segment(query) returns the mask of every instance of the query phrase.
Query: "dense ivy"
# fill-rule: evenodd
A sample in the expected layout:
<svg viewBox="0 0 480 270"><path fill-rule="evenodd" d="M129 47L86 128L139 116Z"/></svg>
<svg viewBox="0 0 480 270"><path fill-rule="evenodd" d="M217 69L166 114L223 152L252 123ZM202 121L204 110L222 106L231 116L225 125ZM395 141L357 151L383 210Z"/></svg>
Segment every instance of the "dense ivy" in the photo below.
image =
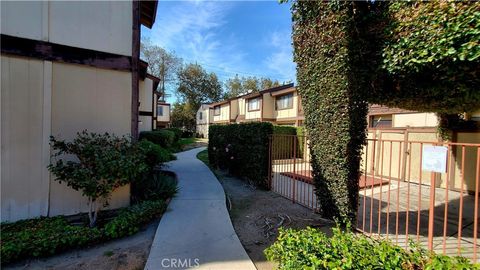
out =
<svg viewBox="0 0 480 270"><path fill-rule="evenodd" d="M369 98L375 102L392 106L421 111L448 113L458 113L475 111L480 108L479 74L480 52L480 4L475 1L393 1L384 5L382 12L384 23L383 32L378 32L384 39L381 49L383 63L379 68L384 78L377 86Z"/></svg>
<svg viewBox="0 0 480 270"><path fill-rule="evenodd" d="M294 57L297 67L298 90L301 95L306 117L305 123L310 139L314 180L323 214L327 217L354 218L357 210L359 163L361 147L365 140L367 102L421 111L451 114L473 111L480 108L480 86L478 77L480 54L480 4L476 2L433 1L429 2L395 1L390 2L374 1L292 1Z"/></svg>
<svg viewBox="0 0 480 270"><path fill-rule="evenodd" d="M356 216L358 189L359 166L361 146L365 140L367 105L362 99L362 83L353 75L352 62L359 61L360 57L352 53L349 48L352 44L354 7L356 3L350 2L334 2L298 1L293 4L295 61L297 65L298 90L301 95L306 117L305 123L310 139L314 180L323 215L329 218L340 217L354 220Z"/></svg>

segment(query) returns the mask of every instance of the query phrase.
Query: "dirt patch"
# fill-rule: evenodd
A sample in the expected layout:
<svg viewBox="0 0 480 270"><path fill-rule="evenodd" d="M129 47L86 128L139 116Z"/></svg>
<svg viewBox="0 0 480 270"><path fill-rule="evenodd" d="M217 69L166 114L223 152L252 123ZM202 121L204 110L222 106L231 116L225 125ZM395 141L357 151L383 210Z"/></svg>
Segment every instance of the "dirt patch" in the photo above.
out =
<svg viewBox="0 0 480 270"><path fill-rule="evenodd" d="M159 219L144 227L141 231L131 236L117 240L110 241L106 243L87 248L67 252L54 256L46 258L28 260L16 263L2 268L5 269L82 269L120 270L130 270L143 269L146 262L159 220Z"/></svg>
<svg viewBox="0 0 480 270"><path fill-rule="evenodd" d="M256 266L259 270L276 268L273 263L266 261L263 251L274 242L278 235L278 227L302 229L308 226L317 228L329 235L331 232L332 222L325 220L311 210L290 201L271 191L267 191L259 190L234 177L229 176L224 172L216 171L220 181L226 192L230 206L230 215L236 232L245 249Z"/></svg>

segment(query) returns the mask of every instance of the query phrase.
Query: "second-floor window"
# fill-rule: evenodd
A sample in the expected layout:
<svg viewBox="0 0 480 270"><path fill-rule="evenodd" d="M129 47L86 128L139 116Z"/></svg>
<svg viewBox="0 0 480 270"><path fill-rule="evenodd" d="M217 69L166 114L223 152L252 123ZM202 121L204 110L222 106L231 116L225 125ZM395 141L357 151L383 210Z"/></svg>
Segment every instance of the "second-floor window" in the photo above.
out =
<svg viewBox="0 0 480 270"><path fill-rule="evenodd" d="M276 99L276 110L290 109L293 108L293 93L289 93L278 97Z"/></svg>
<svg viewBox="0 0 480 270"><path fill-rule="evenodd" d="M163 106L159 106L158 108L157 106L157 116L163 116Z"/></svg>
<svg viewBox="0 0 480 270"><path fill-rule="evenodd" d="M203 112L199 112L199 120L202 120L203 118Z"/></svg>
<svg viewBox="0 0 480 270"><path fill-rule="evenodd" d="M215 106L214 109L214 114L215 116L219 116L221 111L220 108L221 110L220 106Z"/></svg>
<svg viewBox="0 0 480 270"><path fill-rule="evenodd" d="M255 98L248 100L248 111L255 111L260 109L260 98Z"/></svg>

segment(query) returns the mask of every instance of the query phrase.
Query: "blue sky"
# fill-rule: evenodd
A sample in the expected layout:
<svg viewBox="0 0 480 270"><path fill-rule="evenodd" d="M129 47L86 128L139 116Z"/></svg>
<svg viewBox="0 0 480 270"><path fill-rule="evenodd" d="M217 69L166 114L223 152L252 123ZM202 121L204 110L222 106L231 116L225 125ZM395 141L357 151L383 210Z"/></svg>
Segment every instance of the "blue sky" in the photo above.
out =
<svg viewBox="0 0 480 270"><path fill-rule="evenodd" d="M152 29L142 27L142 37L148 37L154 43L178 55L187 63L196 62L202 65L207 71L214 72L223 80L236 75L247 76L267 77L281 81L295 81L295 65L293 61L291 39L291 23L290 4L280 4L276 1L159 1L158 6L156 21ZM172 102L175 98L173 94L169 101Z"/></svg>

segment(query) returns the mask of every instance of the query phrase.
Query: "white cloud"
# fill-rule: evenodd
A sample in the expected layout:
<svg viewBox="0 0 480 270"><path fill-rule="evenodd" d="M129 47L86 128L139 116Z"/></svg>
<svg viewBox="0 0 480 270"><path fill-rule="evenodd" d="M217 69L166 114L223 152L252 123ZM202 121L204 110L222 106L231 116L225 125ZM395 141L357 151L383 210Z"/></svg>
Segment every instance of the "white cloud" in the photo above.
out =
<svg viewBox="0 0 480 270"><path fill-rule="evenodd" d="M174 51L187 62L197 62L203 65L208 69L209 66L217 69L213 71L225 70L229 67L236 67L243 66L245 53L241 51L233 34L228 38L228 42L224 42L225 37L220 36L219 32L226 23L226 17L235 3L221 2L188 1L177 3L169 11L162 11L162 3L160 2L158 7L159 11L154 28L150 36L153 42L169 50Z"/></svg>
<svg viewBox="0 0 480 270"><path fill-rule="evenodd" d="M290 33L274 31L272 32L267 41L271 49L271 54L267 56L264 62L267 68L285 80L289 80L296 81L296 66L293 60L293 48L291 42L291 37Z"/></svg>

